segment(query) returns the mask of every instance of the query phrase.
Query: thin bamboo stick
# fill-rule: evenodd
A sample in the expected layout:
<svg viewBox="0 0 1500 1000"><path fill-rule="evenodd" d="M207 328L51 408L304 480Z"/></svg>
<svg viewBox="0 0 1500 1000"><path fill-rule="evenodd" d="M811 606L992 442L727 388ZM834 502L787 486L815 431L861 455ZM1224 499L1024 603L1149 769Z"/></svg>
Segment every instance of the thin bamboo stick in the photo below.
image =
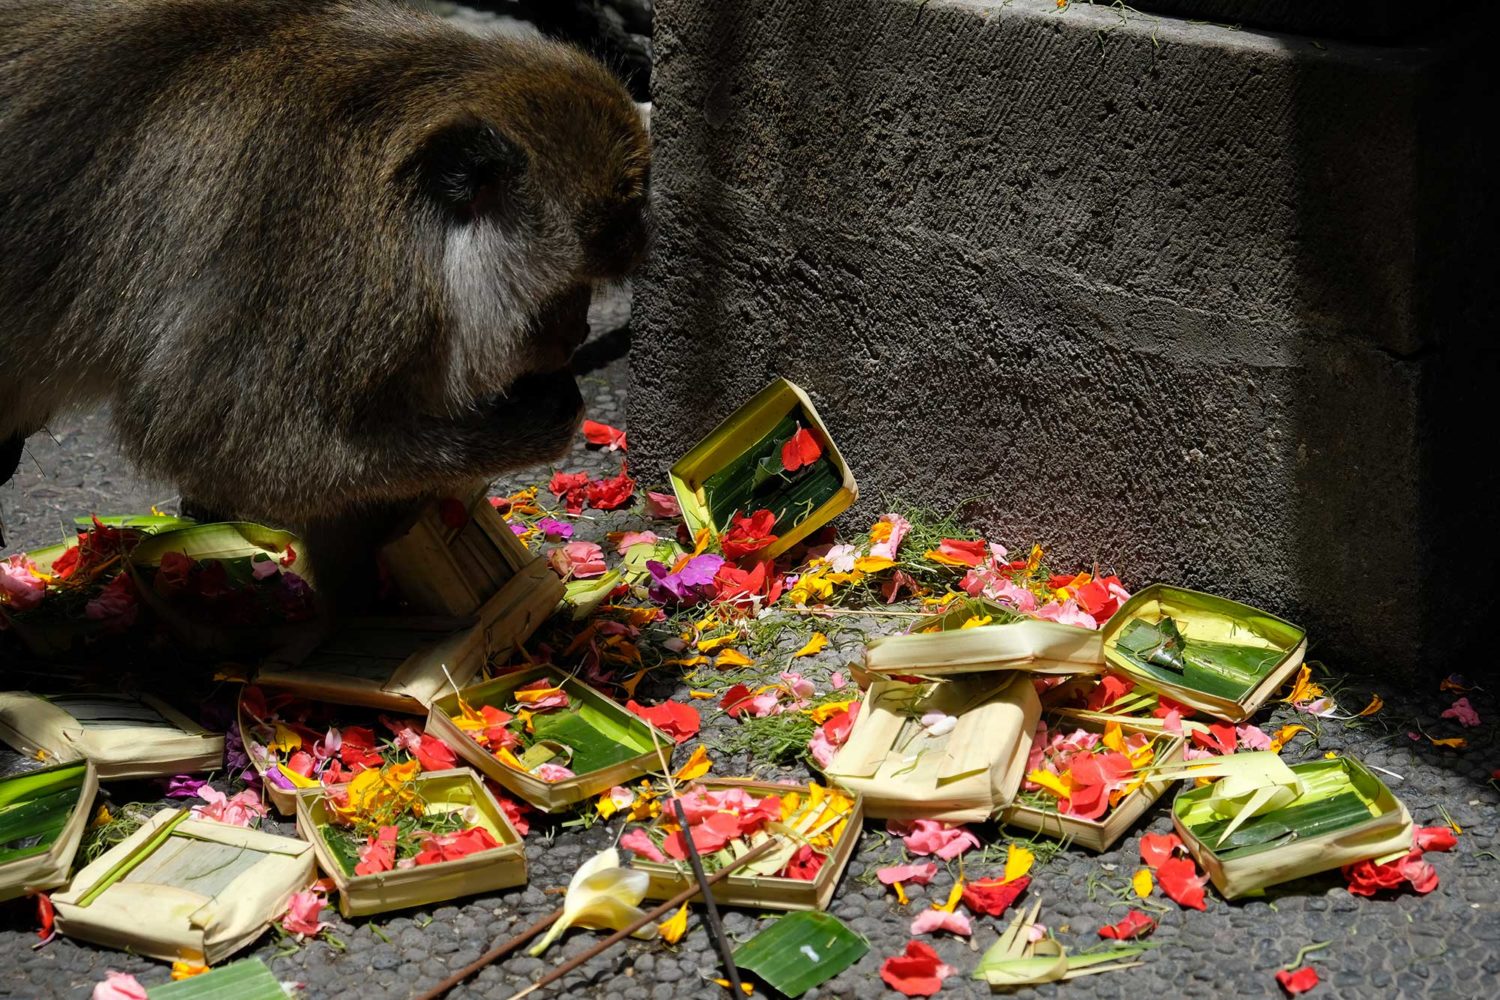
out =
<svg viewBox="0 0 1500 1000"><path fill-rule="evenodd" d="M483 968L496 961L522 945L553 924L563 914L563 908L559 907L522 931L498 944L475 960L416 997L415 1000L436 1000Z"/></svg>

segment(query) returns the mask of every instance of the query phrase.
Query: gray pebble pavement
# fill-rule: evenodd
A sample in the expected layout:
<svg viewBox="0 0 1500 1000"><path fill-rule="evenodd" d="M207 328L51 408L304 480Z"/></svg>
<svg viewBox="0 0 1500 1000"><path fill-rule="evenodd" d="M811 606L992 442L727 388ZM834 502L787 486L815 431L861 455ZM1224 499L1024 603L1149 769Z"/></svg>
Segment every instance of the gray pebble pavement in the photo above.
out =
<svg viewBox="0 0 1500 1000"><path fill-rule="evenodd" d="M1376 717L1351 723L1320 721L1316 747L1305 736L1294 744L1306 758L1337 750L1401 775L1390 783L1420 824L1441 824L1443 807L1464 830L1454 853L1430 855L1442 882L1431 895L1362 899L1347 893L1337 872L1277 888L1265 899L1227 903L1211 895L1206 913L1184 910L1157 894L1158 946L1134 969L1019 992L1026 997L1279 996L1273 975L1307 944L1329 942L1309 959L1324 979L1314 997L1490 997L1500 969L1500 846L1496 840L1500 793L1488 775L1499 765L1493 721L1500 707L1487 691L1470 694L1486 724L1467 731L1437 715L1455 697L1424 680L1376 685L1387 705ZM281 980L304 983L303 996L317 1000L395 1000L412 996L550 908L580 861L612 842L619 822L586 828L535 815L527 844L530 885L512 891L350 922L337 918L328 939L293 948L270 933L247 953L263 957ZM108 441L106 414L94 413L58 421L52 437L35 438L19 479L0 493L14 548L54 541L67 518L84 511L123 512L171 501L170 490L132 478ZM873 869L905 859L900 845L870 821L830 909L870 942L871 952L856 965L807 997L896 996L877 977L881 960L903 950L917 909L945 897L959 866L951 862L930 887L915 887L904 910L873 878ZM1118 898L1139 863L1135 849L1141 832L1171 829L1162 802L1109 853L1067 848L1036 867L1027 899L1043 899L1042 920L1069 947L1082 949L1098 942L1097 927L1120 919L1128 905ZM86 997L108 969L131 972L148 986L168 978L163 964L60 938L37 950L32 907L20 901L0 908L0 998ZM550 995L629 1000L728 996L705 978L718 974L707 932L695 916L679 946L633 943L594 959L562 981ZM539 959L517 955L488 969L451 995L457 1000L509 997L559 962L588 948L598 935L575 931ZM946 980L941 996L986 996L989 988L966 978L1001 921L980 917L973 940L925 937L960 974ZM619 357L582 379L591 418L623 427L628 373ZM797 664L825 690L827 677L858 655L858 637L838 631L829 650ZM580 445L558 467L601 475L616 473L621 456ZM640 700L687 699L688 684L660 669L641 684ZM807 780L809 773L718 756L715 771ZM965 859L968 878L999 874L1007 834L989 825L977 828L984 843L1003 845L988 863ZM642 523L640 514L591 512L598 520L580 522L580 538ZM805 623L787 633L783 649L759 662L768 674L783 668L814 626ZM729 935L741 942L754 933L766 914L734 910L723 918ZM615 298L596 310L596 331L616 327L628 317L628 302ZM1408 738L1417 725L1433 736L1467 735L1466 751L1439 748ZM705 739L737 724L708 702L693 702L703 711ZM1351 663L1349 687L1340 697L1357 710L1372 689ZM546 479L552 468L521 470L497 484L497 493ZM112 788L116 803L152 795L151 788ZM1306 719L1279 705L1264 726ZM593 342L594 357L607 357L620 347L605 337ZM896 628L888 619L866 622L871 631ZM268 828L291 834L291 824L270 822Z"/></svg>

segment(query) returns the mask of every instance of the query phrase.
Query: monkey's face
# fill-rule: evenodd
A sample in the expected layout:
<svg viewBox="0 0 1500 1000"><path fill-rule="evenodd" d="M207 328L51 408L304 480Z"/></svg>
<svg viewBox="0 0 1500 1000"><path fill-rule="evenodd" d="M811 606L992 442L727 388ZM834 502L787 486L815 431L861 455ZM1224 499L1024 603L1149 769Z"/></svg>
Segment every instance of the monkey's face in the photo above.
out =
<svg viewBox="0 0 1500 1000"><path fill-rule="evenodd" d="M526 62L476 79L462 115L426 135L418 162L422 196L435 213L443 232L443 275L450 319L448 393L470 399L504 390L526 375L563 370L588 333L587 312L594 285L626 279L641 263L648 243L649 141L643 118L627 92L597 64L570 49L550 46L526 50Z"/></svg>

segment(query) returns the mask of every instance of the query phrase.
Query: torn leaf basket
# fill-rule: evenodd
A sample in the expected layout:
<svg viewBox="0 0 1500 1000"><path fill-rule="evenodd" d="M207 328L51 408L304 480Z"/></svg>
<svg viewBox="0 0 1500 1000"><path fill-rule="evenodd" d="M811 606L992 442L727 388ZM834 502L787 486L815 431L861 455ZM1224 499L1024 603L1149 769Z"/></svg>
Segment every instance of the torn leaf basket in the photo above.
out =
<svg viewBox="0 0 1500 1000"><path fill-rule="evenodd" d="M538 566L545 567L545 561L531 554L489 502L484 485L467 492L466 499L447 499L427 506L407 533L383 549L383 564L412 608L435 615L463 616L482 615L501 592L511 595L498 604L513 606L523 603L543 608L545 617L562 597L562 586L554 574L538 573ZM493 655L506 656L513 650L496 647Z"/></svg>
<svg viewBox="0 0 1500 1000"><path fill-rule="evenodd" d="M210 733L162 701L150 695L100 694L69 694L41 696L25 692L0 692L0 738L14 744L31 746L60 761L82 756L94 762L100 780L155 777L207 771L221 767L224 759L224 736Z"/></svg>
<svg viewBox="0 0 1500 1000"><path fill-rule="evenodd" d="M525 567L481 607L476 624L455 630L443 622L428 623L418 619L367 619L348 623L299 664L270 663L262 665L255 678L260 685L294 692L310 699L371 707L396 712L421 713L452 682L463 687L493 659L507 657L551 615L562 595L562 584L543 560L536 560Z"/></svg>
<svg viewBox="0 0 1500 1000"><path fill-rule="evenodd" d="M429 904L525 884L527 871L523 842L482 780L466 767L420 774L412 782L427 814L470 811L467 821L486 830L500 846L451 860L364 875L356 874L330 845L324 833L330 822L325 788L299 790L296 803L298 833L310 842L320 868L336 883L339 909L346 918Z"/></svg>
<svg viewBox="0 0 1500 1000"><path fill-rule="evenodd" d="M1012 609L985 599L959 601L954 608L918 620L908 634L876 638L866 646L865 669L872 674L892 674L939 678L974 672L1013 670L1049 674L1090 674L1102 671L1104 662L1100 632L1038 619L1019 619ZM977 616L995 618L995 623L965 628L964 623Z"/></svg>
<svg viewBox="0 0 1500 1000"><path fill-rule="evenodd" d="M532 806L550 812L563 810L650 772L662 770L675 745L672 737L647 723L604 694L553 666L540 666L512 673L462 690L463 702L476 712L488 705L502 710L514 701L514 690L538 680L550 680L569 696L569 708L558 712L555 721L537 715L539 734L571 747L574 776L553 783L506 764L461 730L455 720L460 716L459 695L451 693L434 701L427 715L427 731L447 744L467 763ZM578 770L586 762L594 765Z"/></svg>
<svg viewBox="0 0 1500 1000"><path fill-rule="evenodd" d="M97 774L91 762L75 760L0 779L0 901L51 889L67 882L73 861L91 816L92 805L98 789Z"/></svg>
<svg viewBox="0 0 1500 1000"><path fill-rule="evenodd" d="M872 817L905 820L926 818L958 823L982 821L1009 806L1023 777L1041 707L1029 674L1010 672L999 674L979 674L924 684L880 680L871 684L851 733L824 773L838 786L863 796L865 812ZM954 717L958 721L950 730L936 734L921 722L929 712Z"/></svg>
<svg viewBox="0 0 1500 1000"><path fill-rule="evenodd" d="M1254 714L1300 665L1306 652L1305 632L1301 628L1253 607L1208 594L1157 584L1140 591L1122 606L1102 629L1103 653L1109 666L1134 680L1143 689L1160 693L1182 704L1229 721L1242 722Z"/></svg>
<svg viewBox="0 0 1500 1000"><path fill-rule="evenodd" d="M671 468L670 479L687 526L695 534L706 529L718 536L729 527L732 517L768 508L776 515L775 542L758 552L759 559L771 558L787 550L850 507L859 496L854 477L804 390L785 379L777 379L721 423ZM810 433L822 452L815 462L789 471L783 461L783 448L801 429Z"/></svg>
<svg viewBox="0 0 1500 1000"><path fill-rule="evenodd" d="M253 942L285 909L292 894L309 886L315 878L313 846L305 841L212 821L191 819L185 809L168 809L155 814L139 830L78 872L65 891L52 895L58 932L75 938L164 960L213 965Z"/></svg>

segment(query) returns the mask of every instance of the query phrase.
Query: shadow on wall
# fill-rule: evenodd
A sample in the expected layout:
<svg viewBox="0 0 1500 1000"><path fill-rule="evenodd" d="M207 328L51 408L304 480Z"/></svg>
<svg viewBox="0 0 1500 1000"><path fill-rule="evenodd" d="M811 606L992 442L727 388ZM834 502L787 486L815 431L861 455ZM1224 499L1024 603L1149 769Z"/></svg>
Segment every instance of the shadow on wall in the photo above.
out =
<svg viewBox="0 0 1500 1000"><path fill-rule="evenodd" d="M1437 675L1468 668L1490 645L1500 594L1480 582L1500 554L1489 520L1498 484L1495 437L1487 428L1500 382L1493 272L1478 264L1496 229L1493 127L1480 127L1495 93L1494 60L1481 53L1486 41L1445 30L1392 40L1388 58L1356 69L1307 50L1308 40L1290 38L1286 44L1302 47L1291 97L1297 189L1299 336L1294 402L1298 443L1296 489L1299 571L1315 627L1342 629L1330 638L1365 664L1423 662ZM1357 629L1321 609L1336 608L1356 591L1369 606ZM1369 74L1351 85L1351 71Z"/></svg>

